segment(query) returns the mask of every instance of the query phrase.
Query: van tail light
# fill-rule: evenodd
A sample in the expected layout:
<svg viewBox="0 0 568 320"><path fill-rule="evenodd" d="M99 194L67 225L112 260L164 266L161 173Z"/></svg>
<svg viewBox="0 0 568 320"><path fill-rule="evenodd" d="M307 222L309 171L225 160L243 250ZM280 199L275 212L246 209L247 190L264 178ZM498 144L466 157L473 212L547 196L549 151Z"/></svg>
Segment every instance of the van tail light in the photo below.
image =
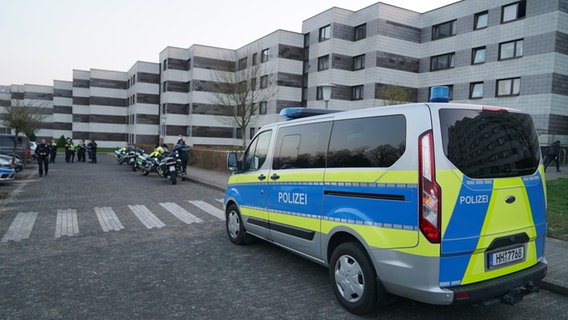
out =
<svg viewBox="0 0 568 320"><path fill-rule="evenodd" d="M421 198L419 212L419 227L424 236L432 243L440 243L441 237L440 226L441 228L441 190L435 180L435 169L433 143L432 131L428 131L420 136L419 143L419 193Z"/></svg>

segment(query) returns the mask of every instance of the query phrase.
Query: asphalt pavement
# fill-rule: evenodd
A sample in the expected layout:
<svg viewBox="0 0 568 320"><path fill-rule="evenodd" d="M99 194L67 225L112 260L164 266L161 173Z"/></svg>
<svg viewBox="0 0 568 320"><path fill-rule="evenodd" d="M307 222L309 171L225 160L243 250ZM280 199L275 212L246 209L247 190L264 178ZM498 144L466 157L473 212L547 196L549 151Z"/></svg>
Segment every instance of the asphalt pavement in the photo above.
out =
<svg viewBox="0 0 568 320"><path fill-rule="evenodd" d="M568 266L568 242L552 238L547 238L545 256L548 262L548 271L546 276L541 285L541 288L561 295L568 296ZM222 191L226 190L228 177L232 174L229 171L223 172L208 170L195 167L188 167L188 179L192 181L212 187ZM552 180L562 178L568 178L568 167L562 167L562 172L556 172L555 168L549 168L546 174L546 180ZM27 175L37 175L36 167L32 165L20 173L20 179Z"/></svg>

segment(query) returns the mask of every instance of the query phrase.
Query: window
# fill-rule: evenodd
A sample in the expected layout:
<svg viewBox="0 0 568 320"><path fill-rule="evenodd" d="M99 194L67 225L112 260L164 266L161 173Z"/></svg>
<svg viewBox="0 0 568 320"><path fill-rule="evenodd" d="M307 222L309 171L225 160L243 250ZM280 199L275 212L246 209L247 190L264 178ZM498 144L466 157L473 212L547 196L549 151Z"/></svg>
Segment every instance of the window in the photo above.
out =
<svg viewBox="0 0 568 320"><path fill-rule="evenodd" d="M456 24L457 20L453 20L453 21L446 22L432 27L432 40L435 40L444 38L452 36L456 34Z"/></svg>
<svg viewBox="0 0 568 320"><path fill-rule="evenodd" d="M275 148L273 164L273 169L286 170L284 169L307 168L325 168L325 159L332 123L332 121L320 123L314 123L306 125L284 126L279 129Z"/></svg>
<svg viewBox="0 0 568 320"><path fill-rule="evenodd" d="M272 131L266 131L259 134L251 143L243 156L243 171L254 171L260 169L264 163L267 157L269 144L271 139Z"/></svg>
<svg viewBox="0 0 568 320"><path fill-rule="evenodd" d="M257 53L253 53L252 58L252 65L257 65L257 58L258 54Z"/></svg>
<svg viewBox="0 0 568 320"><path fill-rule="evenodd" d="M358 55L360 56L355 56L353 59L353 70L360 70L365 68L365 55Z"/></svg>
<svg viewBox="0 0 568 320"><path fill-rule="evenodd" d="M259 114L266 114L267 112L267 102L265 101L259 103Z"/></svg>
<svg viewBox="0 0 568 320"><path fill-rule="evenodd" d="M362 85L358 85L360 86L356 86L352 87L352 100L360 100L364 99L364 86Z"/></svg>
<svg viewBox="0 0 568 320"><path fill-rule="evenodd" d="M488 11L483 11L485 12L476 13L474 17L474 30L478 30L480 29L487 28L488 24Z"/></svg>
<svg viewBox="0 0 568 320"><path fill-rule="evenodd" d="M465 109L441 109L439 111L440 124L442 128L442 147L448 159L465 175L473 179L492 178L519 177L532 174L538 169L540 154L538 138L530 115L511 112L499 112ZM495 146L499 146L499 151L495 150Z"/></svg>
<svg viewBox="0 0 568 320"><path fill-rule="evenodd" d="M318 71L320 71L329 69L329 55L324 55L326 56L319 57L318 60Z"/></svg>
<svg viewBox="0 0 568 320"><path fill-rule="evenodd" d="M354 29L354 41L357 41L366 38L366 24L361 24L363 25L356 26Z"/></svg>
<svg viewBox="0 0 568 320"><path fill-rule="evenodd" d="M252 128L249 128L249 137L251 140L254 136L255 132L255 128L254 127L250 127Z"/></svg>
<svg viewBox="0 0 568 320"><path fill-rule="evenodd" d="M255 91L257 87L257 78L252 78L251 81L251 91Z"/></svg>
<svg viewBox="0 0 568 320"><path fill-rule="evenodd" d="M316 89L316 100L323 100L323 87L319 86Z"/></svg>
<svg viewBox="0 0 568 320"><path fill-rule="evenodd" d="M524 0L522 1L516 2L502 7L502 11L501 22L504 23L513 21L524 18L525 17L526 9L526 1Z"/></svg>
<svg viewBox="0 0 568 320"><path fill-rule="evenodd" d="M483 98L483 82L475 82L470 84L470 99L478 99Z"/></svg>
<svg viewBox="0 0 568 320"><path fill-rule="evenodd" d="M473 48L472 51L472 64L480 64L485 62L486 51L486 47L485 46L483 47Z"/></svg>
<svg viewBox="0 0 568 320"><path fill-rule="evenodd" d="M523 41L521 38L520 40L516 40L499 44L499 60L503 60L521 57L523 56Z"/></svg>
<svg viewBox="0 0 568 320"><path fill-rule="evenodd" d="M329 145L327 167L331 168L344 167L390 167L404 154L406 143L406 118L402 115L391 115L387 116L353 119L336 121L334 124Z"/></svg>
<svg viewBox="0 0 568 320"><path fill-rule="evenodd" d="M261 51L261 63L267 62L269 59L269 50L268 48Z"/></svg>
<svg viewBox="0 0 568 320"><path fill-rule="evenodd" d="M266 74L265 76L261 76L260 79L260 88L263 89L268 87L268 77Z"/></svg>
<svg viewBox="0 0 568 320"><path fill-rule="evenodd" d="M319 42L327 40L331 38L331 25L327 25L319 29Z"/></svg>
<svg viewBox="0 0 568 320"><path fill-rule="evenodd" d="M498 97L511 96L519 95L520 93L520 85L521 79L519 78L511 78L507 79L503 79L497 80L497 91L496 96Z"/></svg>
<svg viewBox="0 0 568 320"><path fill-rule="evenodd" d="M247 66L247 58L245 57L246 58L239 59L238 64L238 70L242 70L246 68Z"/></svg>
<svg viewBox="0 0 568 320"><path fill-rule="evenodd" d="M167 92L167 82L163 82L162 88L162 92Z"/></svg>
<svg viewBox="0 0 568 320"><path fill-rule="evenodd" d="M236 128L236 138L238 139L242 139L242 129L240 128Z"/></svg>
<svg viewBox="0 0 568 320"><path fill-rule="evenodd" d="M451 53L447 54L431 57L431 63L430 70L433 71L447 69L452 68L454 67L455 53Z"/></svg>
<svg viewBox="0 0 568 320"><path fill-rule="evenodd" d="M163 70L165 71L167 68L167 59L164 59L163 62Z"/></svg>

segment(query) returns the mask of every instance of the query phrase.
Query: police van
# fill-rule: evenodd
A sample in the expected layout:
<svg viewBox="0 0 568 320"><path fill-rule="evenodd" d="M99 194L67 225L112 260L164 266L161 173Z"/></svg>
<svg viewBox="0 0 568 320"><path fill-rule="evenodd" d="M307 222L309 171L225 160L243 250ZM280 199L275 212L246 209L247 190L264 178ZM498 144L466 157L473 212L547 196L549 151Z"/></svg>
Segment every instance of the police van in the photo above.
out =
<svg viewBox="0 0 568 320"><path fill-rule="evenodd" d="M338 112L318 112L312 109L296 108L282 110L281 114L293 120L268 125L259 130L239 161L235 152L228 155L228 165L233 174L229 179L224 202L228 237L234 244L245 244L254 238L261 238L328 267L332 287L340 303L349 311L358 314L368 313L387 299L390 294L437 305L516 303L525 295L536 291L547 270L547 263L544 256L546 233L546 205L545 182L537 135L531 117L514 109L440 102L448 99L435 97L430 102Z"/></svg>

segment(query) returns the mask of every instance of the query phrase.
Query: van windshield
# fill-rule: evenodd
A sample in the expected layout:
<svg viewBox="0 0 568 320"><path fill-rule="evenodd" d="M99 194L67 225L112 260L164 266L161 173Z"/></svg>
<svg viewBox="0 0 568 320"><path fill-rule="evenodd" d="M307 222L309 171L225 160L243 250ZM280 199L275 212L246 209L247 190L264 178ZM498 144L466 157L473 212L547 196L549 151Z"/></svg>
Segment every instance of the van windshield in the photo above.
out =
<svg viewBox="0 0 568 320"><path fill-rule="evenodd" d="M439 111L444 152L446 156L462 173L471 178L497 178L521 176L533 174L537 170L540 159L540 153L538 139L531 117L526 114L507 112L499 112L475 110L453 109L443 109Z"/></svg>

